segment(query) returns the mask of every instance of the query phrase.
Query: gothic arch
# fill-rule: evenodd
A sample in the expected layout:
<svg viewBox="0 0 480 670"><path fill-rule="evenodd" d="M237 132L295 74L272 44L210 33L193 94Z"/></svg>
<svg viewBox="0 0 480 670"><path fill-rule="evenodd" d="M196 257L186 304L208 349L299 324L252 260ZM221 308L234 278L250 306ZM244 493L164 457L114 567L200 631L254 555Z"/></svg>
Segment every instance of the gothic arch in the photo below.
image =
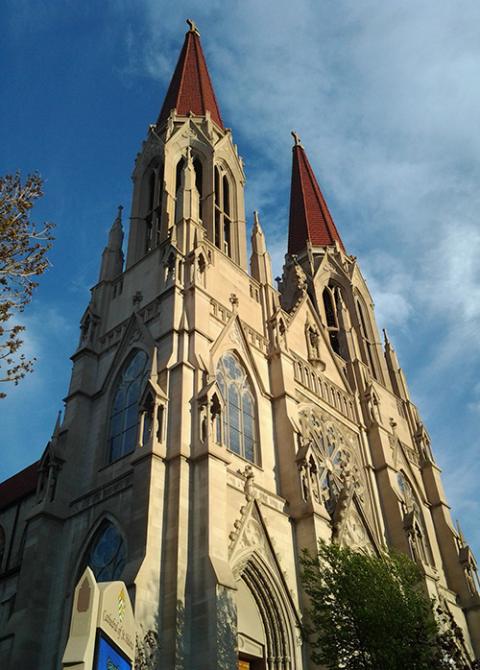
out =
<svg viewBox="0 0 480 670"><path fill-rule="evenodd" d="M145 347L141 346L141 343L135 342L133 346L129 347L128 349L117 363L115 374L112 375L106 391L108 399L107 410L107 415L108 419L105 423L104 441L106 445L105 452L105 460L109 463L119 459L112 457L112 440L115 436L112 432L112 422L115 412L115 403L122 375L126 372L128 366L141 351L145 356L144 373L142 382L136 400L138 407L138 414L140 410L140 403L146 380L145 375L148 376L149 370L150 355ZM128 450L119 457L124 456L134 450ZM137 419L137 430L139 423L139 413ZM138 434L136 438L138 441Z"/></svg>
<svg viewBox="0 0 480 670"><path fill-rule="evenodd" d="M434 560L424 514L422 502L415 485L405 472L404 470L399 470L397 474L397 486L399 490L398 496L403 518L404 528L413 558L434 566Z"/></svg>
<svg viewBox="0 0 480 670"><path fill-rule="evenodd" d="M251 462L257 464L261 463L259 437L258 404L258 398L252 376L242 357L236 349L227 349L218 356L215 366L216 380L221 404L222 418L221 423L223 443L231 451ZM237 418L236 422L232 415L233 411Z"/></svg>
<svg viewBox="0 0 480 670"><path fill-rule="evenodd" d="M375 346L375 335L374 328L366 302L359 292L355 290L354 295L355 312L357 324L357 330L359 337L359 341L362 353L363 362L367 365L375 379L382 381L381 376L379 363Z"/></svg>
<svg viewBox="0 0 480 670"><path fill-rule="evenodd" d="M257 552L252 552L241 573L240 577L248 588L256 604L263 625L265 642L264 657L265 669L288 670L295 666L295 637L292 623L297 620L296 614L283 591L284 590L275 577L272 572Z"/></svg>
<svg viewBox="0 0 480 670"><path fill-rule="evenodd" d="M164 173L164 164L159 156L153 158L144 170L141 178L140 197L140 217L143 222L143 252L147 253L158 245L165 202Z"/></svg>
<svg viewBox="0 0 480 670"><path fill-rule="evenodd" d="M73 578L72 591L86 568L88 559L88 551L92 548L93 544L103 527L109 526L114 527L121 539L125 548L125 563L126 565L128 554L128 545L125 534L120 523L115 516L108 512L102 512L91 526L85 535L84 539L79 548L79 554L76 559L72 573Z"/></svg>

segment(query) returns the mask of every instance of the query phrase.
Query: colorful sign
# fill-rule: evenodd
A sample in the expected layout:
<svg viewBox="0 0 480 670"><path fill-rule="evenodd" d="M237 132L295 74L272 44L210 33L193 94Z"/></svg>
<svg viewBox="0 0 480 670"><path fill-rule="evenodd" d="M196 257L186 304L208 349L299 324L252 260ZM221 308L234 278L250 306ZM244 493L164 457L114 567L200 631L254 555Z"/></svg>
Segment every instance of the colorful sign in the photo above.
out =
<svg viewBox="0 0 480 670"><path fill-rule="evenodd" d="M105 636L99 635L97 639L97 645L95 659L94 670L131 670L132 666L129 660L118 650L114 646Z"/></svg>
<svg viewBox="0 0 480 670"><path fill-rule="evenodd" d="M91 569L87 566L75 590L69 636L62 661L62 667L89 670L132 670L135 657L136 624L127 588L124 582L97 582Z"/></svg>

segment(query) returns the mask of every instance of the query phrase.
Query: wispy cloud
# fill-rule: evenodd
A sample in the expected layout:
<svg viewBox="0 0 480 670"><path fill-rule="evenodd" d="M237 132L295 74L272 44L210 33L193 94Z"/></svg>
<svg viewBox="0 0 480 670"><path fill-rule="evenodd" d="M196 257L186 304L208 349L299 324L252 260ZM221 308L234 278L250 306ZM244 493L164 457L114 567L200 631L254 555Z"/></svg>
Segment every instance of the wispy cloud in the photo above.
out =
<svg viewBox="0 0 480 670"><path fill-rule="evenodd" d="M480 15L479 3L467 2L460 13L454 4L425 1L414 5L347 0L334 4L247 1L229 6L212 20L212 6L195 11L225 119L233 128L242 153L246 153L247 206L260 209L277 274L282 264L286 238L291 143L289 133L293 126L299 131L348 249L359 257L375 301L379 326L388 326L397 342L416 398L421 399L421 411L431 420L439 458L450 466L451 432L446 423L453 404L463 421L474 421L466 409L464 386L469 366L479 367L480 290L479 271L480 235L478 225L480 135L471 131L479 125L480 90L476 84L480 49L477 32ZM179 3L166 27L160 3L147 0L144 4L149 30L142 52L144 74L165 79L165 61L170 55L159 35L165 35L169 47L178 36L177 22L195 6L187 2ZM473 449L464 449L461 461L447 478L456 507L478 511L478 493L475 478L470 475L474 459ZM458 378L453 387L442 385L446 375ZM463 493L453 483L461 480ZM463 436L472 432L470 423Z"/></svg>

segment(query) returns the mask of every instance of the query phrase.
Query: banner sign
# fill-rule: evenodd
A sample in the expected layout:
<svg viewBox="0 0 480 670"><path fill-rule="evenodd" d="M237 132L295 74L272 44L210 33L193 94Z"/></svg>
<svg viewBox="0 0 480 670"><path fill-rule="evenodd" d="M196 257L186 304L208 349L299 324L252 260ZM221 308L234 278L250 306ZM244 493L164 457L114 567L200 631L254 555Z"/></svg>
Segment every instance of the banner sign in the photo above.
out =
<svg viewBox="0 0 480 670"><path fill-rule="evenodd" d="M125 583L118 581L97 583L91 569L87 567L79 581L75 590L69 636L62 661L63 667L72 670L132 670L135 657L135 647L136 625L130 600Z"/></svg>
<svg viewBox="0 0 480 670"><path fill-rule="evenodd" d="M97 638L97 645L95 659L94 670L131 670L132 668L131 662L108 640L106 636L100 634Z"/></svg>

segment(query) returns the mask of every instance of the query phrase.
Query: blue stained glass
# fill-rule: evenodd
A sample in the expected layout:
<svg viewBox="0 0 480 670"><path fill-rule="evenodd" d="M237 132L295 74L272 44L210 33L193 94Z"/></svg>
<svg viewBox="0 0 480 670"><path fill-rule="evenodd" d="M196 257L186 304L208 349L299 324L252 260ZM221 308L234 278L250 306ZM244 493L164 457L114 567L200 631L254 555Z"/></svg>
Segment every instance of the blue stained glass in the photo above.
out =
<svg viewBox="0 0 480 670"><path fill-rule="evenodd" d="M221 392L222 396L225 397L225 383L223 374L220 372L218 372L216 377L217 383Z"/></svg>
<svg viewBox="0 0 480 670"><path fill-rule="evenodd" d="M254 413L253 401L249 393L244 391L242 399L243 401L243 408L246 413L253 417Z"/></svg>
<svg viewBox="0 0 480 670"><path fill-rule="evenodd" d="M126 562L126 548L122 537L117 528L112 523L105 521L95 534L87 554L85 564L91 568L98 582L99 581L114 581L120 577Z"/></svg>
<svg viewBox="0 0 480 670"><path fill-rule="evenodd" d="M110 461L113 461L133 451L136 445L139 414L138 403L148 375L147 363L148 359L146 353L137 349L128 360L122 369L117 382L117 388L113 405L110 423Z"/></svg>
<svg viewBox="0 0 480 670"><path fill-rule="evenodd" d="M121 411L125 402L125 392L123 389L119 389L115 397L115 399L112 412L116 412Z"/></svg>
<svg viewBox="0 0 480 670"><path fill-rule="evenodd" d="M253 462L254 461L255 453L254 442L252 438L246 435L245 435L244 439L245 447L244 452L245 458Z"/></svg>
<svg viewBox="0 0 480 670"><path fill-rule="evenodd" d="M253 417L252 417L248 415L244 415L244 432L246 437L253 438L254 436L254 424Z"/></svg>
<svg viewBox="0 0 480 670"><path fill-rule="evenodd" d="M229 445L231 450L238 454L240 454L240 435L239 431L232 427L231 426L230 435L230 445Z"/></svg>
<svg viewBox="0 0 480 670"><path fill-rule="evenodd" d="M123 426L122 421L123 415L122 413L118 413L114 415L113 414L111 421L110 428L110 432L112 436L115 436L122 432Z"/></svg>

